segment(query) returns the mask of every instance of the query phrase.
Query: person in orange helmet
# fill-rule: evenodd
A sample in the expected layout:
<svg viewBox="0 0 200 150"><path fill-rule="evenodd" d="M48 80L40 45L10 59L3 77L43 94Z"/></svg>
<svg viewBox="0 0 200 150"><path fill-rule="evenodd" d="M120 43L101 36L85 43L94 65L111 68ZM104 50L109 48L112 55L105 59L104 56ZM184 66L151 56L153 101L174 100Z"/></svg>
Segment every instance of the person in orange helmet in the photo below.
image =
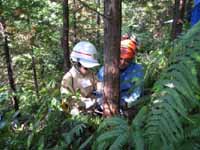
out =
<svg viewBox="0 0 200 150"><path fill-rule="evenodd" d="M122 36L121 40L120 53L120 60L119 64L120 74L120 103L121 109L128 108L130 108L133 104L134 102L138 100L138 99L141 95L142 91L144 74L142 65L137 63L133 61L136 55L136 52L138 47L138 43L135 37L134 36L130 37L126 35L127 36ZM104 67L102 67L99 71L97 75L99 80L103 82L104 74Z"/></svg>

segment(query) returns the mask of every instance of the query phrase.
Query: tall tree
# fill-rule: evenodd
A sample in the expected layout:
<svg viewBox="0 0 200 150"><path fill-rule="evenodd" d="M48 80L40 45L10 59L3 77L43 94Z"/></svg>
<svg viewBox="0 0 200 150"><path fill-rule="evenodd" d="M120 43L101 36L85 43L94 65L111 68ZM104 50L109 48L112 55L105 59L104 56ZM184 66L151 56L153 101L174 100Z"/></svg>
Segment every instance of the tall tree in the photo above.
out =
<svg viewBox="0 0 200 150"><path fill-rule="evenodd" d="M14 78L12 66L12 62L10 54L10 51L8 43L8 37L6 33L5 35L5 32L3 31L5 31L2 24L0 22L1 30L1 34L3 34L4 40L4 50L5 56L7 67L8 76L9 84L11 89L12 95L13 93L12 98L12 103L15 110L15 111L19 110L19 106L18 101L16 94L17 92Z"/></svg>
<svg viewBox="0 0 200 150"><path fill-rule="evenodd" d="M98 12L96 15L96 18L97 27L96 36L96 44L98 48L100 45L100 15ZM99 10L100 6L100 0L95 0L96 2L97 7L97 11Z"/></svg>
<svg viewBox="0 0 200 150"><path fill-rule="evenodd" d="M184 9L186 9L185 13L186 11L186 16L188 20L189 21L190 21L192 13L193 1L194 0L187 0L186 3L186 8Z"/></svg>
<svg viewBox="0 0 200 150"><path fill-rule="evenodd" d="M70 69L71 63L70 65L70 61L69 54L70 56L69 47L68 39L69 29L69 15L68 0L63 0L63 33L61 42L64 54L64 72L66 72Z"/></svg>
<svg viewBox="0 0 200 150"><path fill-rule="evenodd" d="M104 62L105 66L104 71L105 76L104 81L104 115L107 116L112 116L118 114L119 110L118 108L119 104L119 67L118 69L119 63L120 47L121 27L121 0L105 0L104 3L104 17L105 15L104 22Z"/></svg>
<svg viewBox="0 0 200 150"><path fill-rule="evenodd" d="M35 90L37 98L39 99L39 88L38 81L37 72L35 60L34 51L34 42L35 38L34 40L35 36L34 38L35 34L35 30L32 31L31 18L31 14L28 10L27 15L28 19L27 20L28 28L30 32L29 38L30 42L29 50L30 49L31 51L30 53L31 57L31 63L32 71L33 75L32 73L34 84Z"/></svg>
<svg viewBox="0 0 200 150"><path fill-rule="evenodd" d="M74 7L73 16L73 39L74 45L77 41L77 24L76 26L77 23L76 18L76 14L78 10L76 6L76 2L77 1L73 0L73 7L74 5L73 9Z"/></svg>
<svg viewBox="0 0 200 150"><path fill-rule="evenodd" d="M31 57L32 63L31 64L33 73L33 77L35 89L36 95L38 99L39 97L39 89L37 77L37 73L35 61L34 51L32 48Z"/></svg>
<svg viewBox="0 0 200 150"><path fill-rule="evenodd" d="M174 39L177 38L178 34L179 36L181 32L182 32L183 22L184 17L185 7L186 0L175 0L174 9L173 19L172 30L171 36L173 40Z"/></svg>

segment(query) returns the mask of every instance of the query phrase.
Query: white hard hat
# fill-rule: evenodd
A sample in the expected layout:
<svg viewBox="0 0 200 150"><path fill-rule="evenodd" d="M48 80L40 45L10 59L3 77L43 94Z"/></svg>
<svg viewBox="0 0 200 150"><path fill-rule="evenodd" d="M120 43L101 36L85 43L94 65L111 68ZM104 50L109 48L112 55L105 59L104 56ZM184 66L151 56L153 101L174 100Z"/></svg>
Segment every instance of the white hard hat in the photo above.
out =
<svg viewBox="0 0 200 150"><path fill-rule="evenodd" d="M100 65L98 62L97 57L97 51L94 45L91 43L87 41L81 41L75 45L70 56L71 59L76 62L79 62L83 67L90 68Z"/></svg>

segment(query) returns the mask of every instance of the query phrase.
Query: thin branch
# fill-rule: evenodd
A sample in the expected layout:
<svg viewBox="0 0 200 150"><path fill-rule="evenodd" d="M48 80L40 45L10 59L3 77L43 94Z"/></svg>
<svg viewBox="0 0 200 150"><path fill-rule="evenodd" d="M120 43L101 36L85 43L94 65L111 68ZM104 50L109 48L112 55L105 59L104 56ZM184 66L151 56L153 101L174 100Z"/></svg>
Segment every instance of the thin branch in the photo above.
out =
<svg viewBox="0 0 200 150"><path fill-rule="evenodd" d="M100 12L95 9L91 7L87 4L84 2L80 0L78 0L83 6L95 12L101 16L107 19L111 19L111 17L105 15L100 13Z"/></svg>
<svg viewBox="0 0 200 150"><path fill-rule="evenodd" d="M73 13L76 13L84 7L85 6L81 6L81 7L76 9L76 10L73 11Z"/></svg>

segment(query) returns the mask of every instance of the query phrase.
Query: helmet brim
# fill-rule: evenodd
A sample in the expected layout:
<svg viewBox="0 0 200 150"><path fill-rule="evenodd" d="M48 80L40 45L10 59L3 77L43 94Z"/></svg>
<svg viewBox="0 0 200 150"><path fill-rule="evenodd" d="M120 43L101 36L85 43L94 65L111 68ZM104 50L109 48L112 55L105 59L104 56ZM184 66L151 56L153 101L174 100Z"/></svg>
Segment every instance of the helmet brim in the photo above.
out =
<svg viewBox="0 0 200 150"><path fill-rule="evenodd" d="M81 60L79 61L82 66L86 68L91 68L101 65L97 62L92 62Z"/></svg>

